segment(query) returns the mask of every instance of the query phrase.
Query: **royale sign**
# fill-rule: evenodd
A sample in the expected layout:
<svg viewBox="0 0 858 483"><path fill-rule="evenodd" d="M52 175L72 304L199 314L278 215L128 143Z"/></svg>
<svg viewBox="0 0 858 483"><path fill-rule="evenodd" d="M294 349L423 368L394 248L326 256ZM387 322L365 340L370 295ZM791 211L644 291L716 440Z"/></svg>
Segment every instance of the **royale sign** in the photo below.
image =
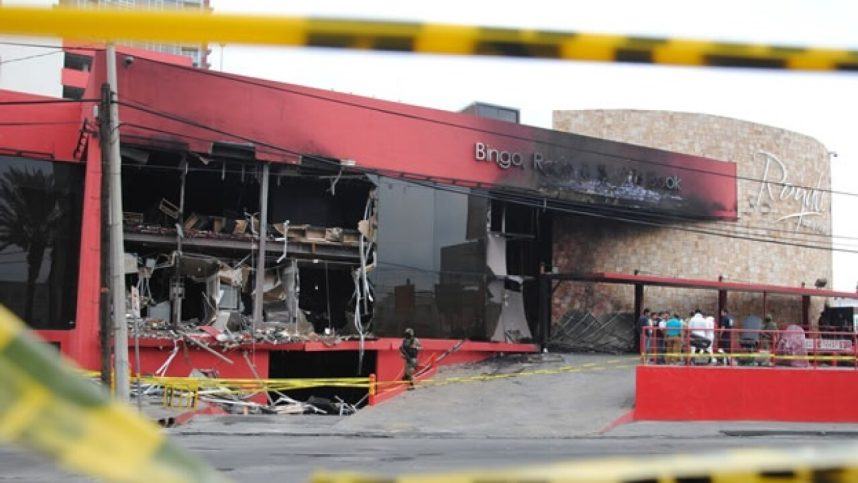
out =
<svg viewBox="0 0 858 483"><path fill-rule="evenodd" d="M524 170L527 166L543 175L561 178L575 177L579 179L605 179L610 178L611 173L615 174L614 178L622 180L616 184L628 183L644 186L651 189L661 189L671 191L681 191L681 179L678 175L662 176L652 176L645 180L630 167L625 160L621 160L617 163L601 164L591 167L587 162L576 167L574 163L565 159L551 159L539 152L534 152L529 155L524 153L496 148L482 142L476 142L474 146L474 159L479 162L493 163L502 170L508 170L514 168Z"/></svg>
<svg viewBox="0 0 858 483"><path fill-rule="evenodd" d="M775 155L765 151L757 151L756 156L762 158L764 162L764 167L758 192L750 200L750 207L758 212L764 212L785 213L774 221L779 222L794 221L796 231L803 226L821 232L826 232L822 219L828 212L826 206L825 193L821 187L824 175L820 172L815 187L797 185L790 180L789 172L785 164Z"/></svg>

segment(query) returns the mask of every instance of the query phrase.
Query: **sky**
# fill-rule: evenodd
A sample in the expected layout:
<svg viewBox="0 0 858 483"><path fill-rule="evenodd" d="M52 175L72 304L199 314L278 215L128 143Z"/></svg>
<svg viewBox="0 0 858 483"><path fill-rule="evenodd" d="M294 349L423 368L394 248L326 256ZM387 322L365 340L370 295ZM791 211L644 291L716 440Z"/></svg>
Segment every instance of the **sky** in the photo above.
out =
<svg viewBox="0 0 858 483"><path fill-rule="evenodd" d="M697 112L732 117L788 129L810 135L839 155L832 159L832 190L858 193L858 73L814 73L510 59L375 53L318 49L214 46L208 62L217 70L455 111L476 100L520 108L522 123L550 129L553 109L646 109ZM351 1L211 0L214 10L222 12L388 19L587 32L858 49L858 2L825 0L690 1L674 0L526 1L462 1L400 2L369 0ZM833 195L832 200L834 235L858 237L857 196ZM858 254L834 252L834 289L854 291L858 282Z"/></svg>

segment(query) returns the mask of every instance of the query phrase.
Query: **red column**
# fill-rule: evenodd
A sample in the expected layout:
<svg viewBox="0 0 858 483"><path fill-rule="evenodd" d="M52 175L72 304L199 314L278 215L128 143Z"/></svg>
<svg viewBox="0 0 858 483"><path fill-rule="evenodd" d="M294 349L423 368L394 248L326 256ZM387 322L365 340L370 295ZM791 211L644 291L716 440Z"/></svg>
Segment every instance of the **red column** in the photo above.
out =
<svg viewBox="0 0 858 483"><path fill-rule="evenodd" d="M67 354L86 369L96 370L100 367L98 334L99 328L100 260L101 212L101 152L97 140L91 137L88 144L85 172L83 209L82 218L77 301L76 326L71 335Z"/></svg>

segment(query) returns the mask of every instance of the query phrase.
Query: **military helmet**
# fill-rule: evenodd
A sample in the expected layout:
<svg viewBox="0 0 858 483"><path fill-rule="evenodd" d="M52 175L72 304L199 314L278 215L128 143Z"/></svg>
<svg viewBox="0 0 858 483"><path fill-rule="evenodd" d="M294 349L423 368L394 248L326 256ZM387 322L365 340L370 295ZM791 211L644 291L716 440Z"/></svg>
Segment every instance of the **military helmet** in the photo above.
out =
<svg viewBox="0 0 858 483"><path fill-rule="evenodd" d="M414 337L415 334L413 329L411 328L406 328L404 332L405 337Z"/></svg>

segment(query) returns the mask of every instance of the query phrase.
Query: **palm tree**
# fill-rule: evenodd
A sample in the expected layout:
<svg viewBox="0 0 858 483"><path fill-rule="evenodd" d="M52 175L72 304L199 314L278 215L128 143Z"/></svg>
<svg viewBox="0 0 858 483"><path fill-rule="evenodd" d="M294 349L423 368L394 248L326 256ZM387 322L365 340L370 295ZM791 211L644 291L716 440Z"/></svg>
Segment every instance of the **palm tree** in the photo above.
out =
<svg viewBox="0 0 858 483"><path fill-rule="evenodd" d="M0 252L13 245L19 247L27 253L27 275L24 319L31 324L35 293L35 286L42 264L46 249L52 246L57 224L62 216L63 211L59 205L59 193L55 187L54 176L37 169L23 169L12 167L0 176Z"/></svg>

